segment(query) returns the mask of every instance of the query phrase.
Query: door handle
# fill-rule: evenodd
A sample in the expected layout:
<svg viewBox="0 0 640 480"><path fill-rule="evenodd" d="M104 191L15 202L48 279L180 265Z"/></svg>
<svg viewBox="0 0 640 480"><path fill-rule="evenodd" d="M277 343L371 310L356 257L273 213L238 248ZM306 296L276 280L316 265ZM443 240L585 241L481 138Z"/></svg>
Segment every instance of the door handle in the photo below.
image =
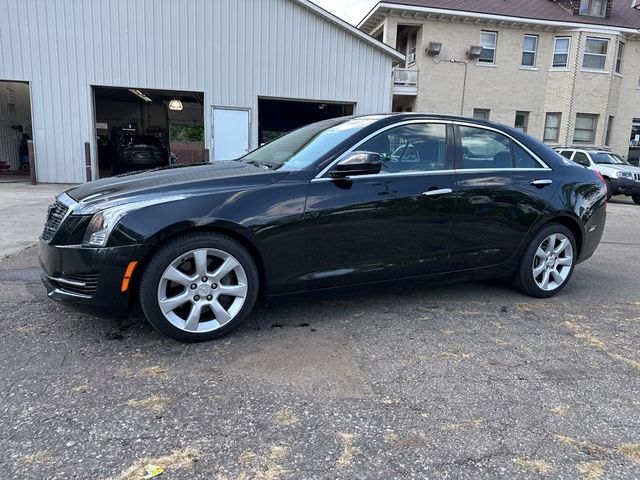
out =
<svg viewBox="0 0 640 480"><path fill-rule="evenodd" d="M422 195L428 197L432 197L439 196L447 194L452 194L453 190L449 188L445 188L443 189L439 189L429 190L423 193Z"/></svg>
<svg viewBox="0 0 640 480"><path fill-rule="evenodd" d="M539 180L534 180L531 182L529 183L533 186L539 187L541 188L545 186L551 185L553 182L552 180L548 179L537 179Z"/></svg>

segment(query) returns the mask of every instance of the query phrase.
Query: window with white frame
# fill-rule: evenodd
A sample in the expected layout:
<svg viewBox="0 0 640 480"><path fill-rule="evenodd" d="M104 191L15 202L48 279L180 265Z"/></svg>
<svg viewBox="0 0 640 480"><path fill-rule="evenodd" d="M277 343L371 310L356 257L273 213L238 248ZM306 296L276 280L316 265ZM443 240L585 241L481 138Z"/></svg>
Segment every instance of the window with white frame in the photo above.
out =
<svg viewBox="0 0 640 480"><path fill-rule="evenodd" d="M597 125L598 115L590 114L579 114L576 115L576 119L574 133L574 143L594 144Z"/></svg>
<svg viewBox="0 0 640 480"><path fill-rule="evenodd" d="M544 131L543 140L546 142L551 142L553 143L558 142L559 138L561 119L562 114L558 112L551 112L546 114L545 124Z"/></svg>
<svg viewBox="0 0 640 480"><path fill-rule="evenodd" d="M487 31L482 30L481 35L481 42L482 50L480 56L478 59L478 63L495 64L495 58L497 42L497 32Z"/></svg>
<svg viewBox="0 0 640 480"><path fill-rule="evenodd" d="M606 39L587 37L585 46L585 50L583 62L583 68L595 70L603 70L605 69L608 46L609 41Z"/></svg>
<svg viewBox="0 0 640 480"><path fill-rule="evenodd" d="M525 133L527 132L529 117L529 112L525 111L516 111L514 126L517 129Z"/></svg>
<svg viewBox="0 0 640 480"><path fill-rule="evenodd" d="M521 65L525 67L535 67L536 61L536 56L538 41L538 35L524 35L522 58Z"/></svg>
<svg viewBox="0 0 640 480"><path fill-rule="evenodd" d="M556 37L554 43L554 51L552 64L552 68L567 68L571 41L571 37Z"/></svg>
<svg viewBox="0 0 640 480"><path fill-rule="evenodd" d="M606 15L606 0L581 0L580 3L579 14L581 15L603 17Z"/></svg>
<svg viewBox="0 0 640 480"><path fill-rule="evenodd" d="M615 72L619 74L622 74L622 60L623 60L625 44L621 42L619 42L617 51L616 60Z"/></svg>
<svg viewBox="0 0 640 480"><path fill-rule="evenodd" d="M415 31L410 34L409 39L409 48L407 58L407 66L410 67L416 64L417 41L417 31Z"/></svg>

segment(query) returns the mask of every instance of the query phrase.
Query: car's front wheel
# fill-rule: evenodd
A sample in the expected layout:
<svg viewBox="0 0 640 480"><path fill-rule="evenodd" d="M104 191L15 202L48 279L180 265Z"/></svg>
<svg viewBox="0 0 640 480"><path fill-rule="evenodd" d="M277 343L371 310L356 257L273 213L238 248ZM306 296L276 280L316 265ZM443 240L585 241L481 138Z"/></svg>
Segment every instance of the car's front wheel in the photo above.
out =
<svg viewBox="0 0 640 480"><path fill-rule="evenodd" d="M612 197L614 193L612 185L610 180L605 178L605 183L607 196L607 200L610 200Z"/></svg>
<svg viewBox="0 0 640 480"><path fill-rule="evenodd" d="M184 235L171 240L157 251L148 263L141 277L140 288L140 301L147 320L157 331L176 340L188 342L198 342L211 340L226 334L238 327L251 311L257 298L259 277L254 260L243 246L229 237L213 233L198 232Z"/></svg>
<svg viewBox="0 0 640 480"><path fill-rule="evenodd" d="M640 205L640 195L633 195L632 198L633 202L638 205Z"/></svg>
<svg viewBox="0 0 640 480"><path fill-rule="evenodd" d="M569 229L560 224L552 223L541 229L533 238L524 253L518 270L513 278L514 288L530 296L542 298L550 297L560 292L567 284L573 272L577 258L577 249L574 236Z"/></svg>

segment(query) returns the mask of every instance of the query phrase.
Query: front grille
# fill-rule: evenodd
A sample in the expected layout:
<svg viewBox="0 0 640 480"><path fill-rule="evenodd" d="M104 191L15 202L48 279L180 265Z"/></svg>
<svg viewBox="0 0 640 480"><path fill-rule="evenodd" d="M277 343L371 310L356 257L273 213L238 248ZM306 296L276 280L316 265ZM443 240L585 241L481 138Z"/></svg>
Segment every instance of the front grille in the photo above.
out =
<svg viewBox="0 0 640 480"><path fill-rule="evenodd" d="M640 182L640 173L633 173L633 179L636 181Z"/></svg>
<svg viewBox="0 0 640 480"><path fill-rule="evenodd" d="M63 273L61 277L49 278L55 285L55 287L62 291L74 294L86 296L90 296L94 295L97 289L99 278L99 272L90 272L86 273Z"/></svg>
<svg viewBox="0 0 640 480"><path fill-rule="evenodd" d="M41 238L45 241L50 241L58 230L68 211L68 206L57 200L54 204L49 207L46 221Z"/></svg>

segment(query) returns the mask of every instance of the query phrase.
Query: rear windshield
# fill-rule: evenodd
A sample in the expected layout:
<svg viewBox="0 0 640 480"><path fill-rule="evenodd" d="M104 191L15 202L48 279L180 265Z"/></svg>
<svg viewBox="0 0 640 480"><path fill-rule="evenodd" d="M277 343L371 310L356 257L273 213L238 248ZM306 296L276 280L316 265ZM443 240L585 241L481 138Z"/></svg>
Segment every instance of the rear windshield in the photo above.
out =
<svg viewBox="0 0 640 480"><path fill-rule="evenodd" d="M628 162L623 159L618 155L613 154L609 153L592 153L591 156L593 160L596 164L617 164L628 165Z"/></svg>
<svg viewBox="0 0 640 480"><path fill-rule="evenodd" d="M120 138L119 145L124 148L137 148L153 146L161 149L163 148L162 144L158 138L150 135L134 135L130 136L125 136Z"/></svg>

